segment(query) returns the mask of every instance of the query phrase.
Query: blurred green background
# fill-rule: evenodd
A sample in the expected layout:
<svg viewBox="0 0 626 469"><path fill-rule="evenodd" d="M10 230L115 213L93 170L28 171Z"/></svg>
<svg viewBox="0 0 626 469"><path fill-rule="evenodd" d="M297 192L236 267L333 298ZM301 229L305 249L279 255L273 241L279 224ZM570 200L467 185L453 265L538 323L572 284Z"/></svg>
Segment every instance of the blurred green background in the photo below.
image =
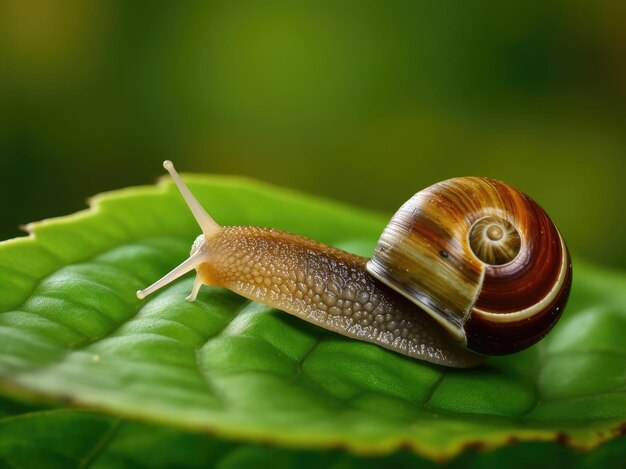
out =
<svg viewBox="0 0 626 469"><path fill-rule="evenodd" d="M461 175L484 175L502 179L530 194L553 216L575 255L607 265L626 268L626 224L623 219L626 211L626 2L574 0L451 2L396 1L129 2L66 0L7 0L0 2L0 239L19 235L18 224L83 209L86 196L127 185L152 183L162 173L161 160L172 159L182 171L240 174L392 213L411 194L438 180Z"/></svg>

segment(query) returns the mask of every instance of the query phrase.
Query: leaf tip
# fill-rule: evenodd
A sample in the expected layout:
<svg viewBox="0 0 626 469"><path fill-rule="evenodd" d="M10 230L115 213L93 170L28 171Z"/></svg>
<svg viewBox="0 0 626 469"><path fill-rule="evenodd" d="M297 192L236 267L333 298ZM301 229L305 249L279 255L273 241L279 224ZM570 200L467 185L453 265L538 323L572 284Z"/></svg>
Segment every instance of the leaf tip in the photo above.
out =
<svg viewBox="0 0 626 469"><path fill-rule="evenodd" d="M21 224L18 226L20 230L24 231L25 232L30 235L34 234L33 233L33 227L34 223L32 222L25 224Z"/></svg>

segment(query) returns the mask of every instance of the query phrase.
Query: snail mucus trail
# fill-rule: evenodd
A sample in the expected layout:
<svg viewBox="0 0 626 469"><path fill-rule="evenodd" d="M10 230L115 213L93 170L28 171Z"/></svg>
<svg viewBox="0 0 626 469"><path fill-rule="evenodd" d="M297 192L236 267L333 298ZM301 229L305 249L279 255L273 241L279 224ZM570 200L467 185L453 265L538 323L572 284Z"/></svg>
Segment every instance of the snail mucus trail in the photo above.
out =
<svg viewBox="0 0 626 469"><path fill-rule="evenodd" d="M355 339L376 344L404 355L451 367L471 367L482 363L484 354L511 353L527 347L547 334L562 312L571 285L571 262L562 238L543 210L525 195L498 181L484 178L456 178L436 184L419 192L399 209L385 229L370 260L302 236L270 228L243 226L221 226L213 220L182 181L171 162L164 164L202 230L192 246L190 257L148 288L136 293L140 300L195 268L196 278L188 301L194 301L202 284L226 288L244 297L284 311L327 329Z"/></svg>

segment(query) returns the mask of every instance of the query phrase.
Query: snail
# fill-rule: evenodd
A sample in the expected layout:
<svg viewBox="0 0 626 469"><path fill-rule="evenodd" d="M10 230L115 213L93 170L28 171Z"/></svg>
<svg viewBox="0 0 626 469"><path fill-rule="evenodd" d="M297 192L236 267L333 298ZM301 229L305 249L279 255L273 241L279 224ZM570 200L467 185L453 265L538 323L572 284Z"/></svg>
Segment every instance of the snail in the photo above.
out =
<svg viewBox="0 0 626 469"><path fill-rule="evenodd" d="M480 177L453 178L430 186L414 195L393 216L381 235L371 259L351 254L302 236L270 228L242 226L221 226L212 219L183 182L170 161L165 161L164 166L170 174L202 230L192 246L190 257L148 288L137 292L137 298L142 299L188 272L196 270L195 282L187 301L194 301L202 284L227 288L244 297L279 309L327 329L355 339L376 344L404 355L442 365L461 368L476 366L488 355L504 355L525 349L545 336L558 320L567 301L572 279L572 268L568 250L559 232L542 208L524 194L499 181Z"/></svg>

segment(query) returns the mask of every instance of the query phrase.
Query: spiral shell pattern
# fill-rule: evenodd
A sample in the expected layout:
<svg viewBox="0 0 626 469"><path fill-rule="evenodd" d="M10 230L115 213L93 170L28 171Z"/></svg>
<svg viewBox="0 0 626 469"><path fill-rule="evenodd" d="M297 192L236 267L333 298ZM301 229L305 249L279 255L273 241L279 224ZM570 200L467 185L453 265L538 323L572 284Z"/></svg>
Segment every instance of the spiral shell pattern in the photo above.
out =
<svg viewBox="0 0 626 469"><path fill-rule="evenodd" d="M543 209L526 195L499 181L486 178L464 177L440 182L417 193L398 210L382 234L373 257L367 267L370 273L417 304L433 317L457 339L475 351L488 354L507 354L526 348L546 335L561 315L569 294L572 276L570 257L562 237Z"/></svg>
<svg viewBox="0 0 626 469"><path fill-rule="evenodd" d="M511 223L504 219L496 217L485 217L474 224L471 229L469 235L469 241L471 249L478 258L486 264L493 265L501 265L513 261L519 253L521 245L521 239L518 231Z"/></svg>

